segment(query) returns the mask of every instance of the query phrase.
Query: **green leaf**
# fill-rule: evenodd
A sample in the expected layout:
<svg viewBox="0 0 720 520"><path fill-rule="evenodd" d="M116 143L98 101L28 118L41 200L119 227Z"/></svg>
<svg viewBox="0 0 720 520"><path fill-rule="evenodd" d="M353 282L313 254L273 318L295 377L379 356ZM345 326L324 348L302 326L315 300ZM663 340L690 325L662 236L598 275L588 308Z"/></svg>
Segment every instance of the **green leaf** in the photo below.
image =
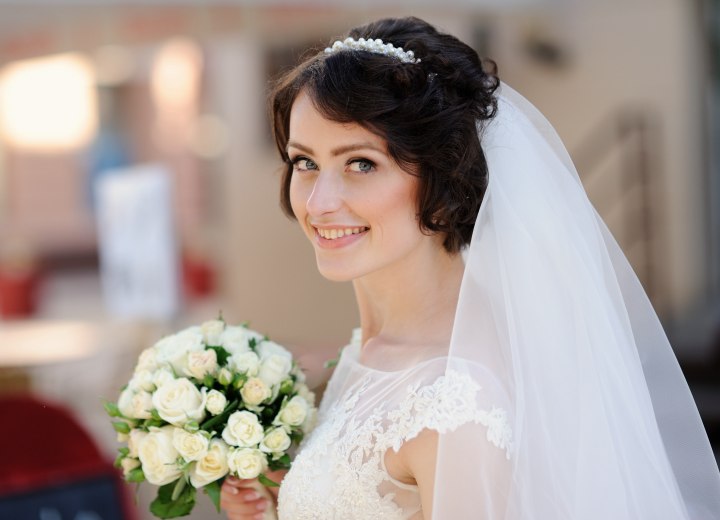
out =
<svg viewBox="0 0 720 520"><path fill-rule="evenodd" d="M199 426L198 422L194 420L190 420L185 424L183 428L188 432L190 433L194 433L198 431L199 430Z"/></svg>
<svg viewBox="0 0 720 520"><path fill-rule="evenodd" d="M115 459L113 465L115 468L120 469L122 466L122 461L125 457L125 455L121 454L119 454Z"/></svg>
<svg viewBox="0 0 720 520"><path fill-rule="evenodd" d="M221 346L210 346L206 348L215 350L217 358L217 362L219 366L225 366L228 358L232 355L225 349ZM205 386L210 386L209 384Z"/></svg>
<svg viewBox="0 0 720 520"><path fill-rule="evenodd" d="M236 374L233 380L233 385L235 389L240 390L245 383L248 379L248 378L245 374L241 374L239 373L237 374Z"/></svg>
<svg viewBox="0 0 720 520"><path fill-rule="evenodd" d="M122 417L122 415L116 403L106 401L102 404L107 414L111 417Z"/></svg>
<svg viewBox="0 0 720 520"><path fill-rule="evenodd" d="M150 505L150 510L156 517L164 519L185 516L191 512L195 503L195 487L186 485L175 501L172 498L174 489L179 485L177 480L159 488L157 497ZM184 481L184 476L178 480Z"/></svg>
<svg viewBox="0 0 720 520"><path fill-rule="evenodd" d="M135 469L131 470L125 478L126 482L132 482L139 483L145 480L144 472L140 467Z"/></svg>
<svg viewBox="0 0 720 520"><path fill-rule="evenodd" d="M124 457L128 456L130 451L128 447L122 447L117 449L120 455Z"/></svg>
<svg viewBox="0 0 720 520"><path fill-rule="evenodd" d="M254 352L256 352L257 341L256 338L253 337L249 339L248 344L249 348Z"/></svg>
<svg viewBox="0 0 720 520"><path fill-rule="evenodd" d="M258 477L258 481L262 484L267 487L280 487L280 484L277 483L270 479L266 476L264 474L260 474Z"/></svg>
<svg viewBox="0 0 720 520"><path fill-rule="evenodd" d="M235 400L227 406L225 410L220 414L205 421L199 428L206 431L210 431L213 427L219 424L224 424L230 414L234 412L239 406L240 402L239 400Z"/></svg>
<svg viewBox="0 0 720 520"><path fill-rule="evenodd" d="M206 374L203 378L202 383L204 386L210 389L213 387L215 381L212 375L208 374Z"/></svg>
<svg viewBox="0 0 720 520"><path fill-rule="evenodd" d="M224 479L220 479L222 480L217 480L205 485L203 489L210 499L214 505L218 513L220 512L221 485Z"/></svg>
<svg viewBox="0 0 720 520"><path fill-rule="evenodd" d="M187 484L186 478L182 477L177 480L171 496L171 501L177 501L181 494Z"/></svg>
<svg viewBox="0 0 720 520"><path fill-rule="evenodd" d="M131 429L128 423L123 421L113 421L112 424L116 432L120 433L127 434L129 433Z"/></svg>
<svg viewBox="0 0 720 520"><path fill-rule="evenodd" d="M153 419L157 421L162 421L162 419L160 415L159 414L158 410L153 408L151 411L151 413L152 419Z"/></svg>

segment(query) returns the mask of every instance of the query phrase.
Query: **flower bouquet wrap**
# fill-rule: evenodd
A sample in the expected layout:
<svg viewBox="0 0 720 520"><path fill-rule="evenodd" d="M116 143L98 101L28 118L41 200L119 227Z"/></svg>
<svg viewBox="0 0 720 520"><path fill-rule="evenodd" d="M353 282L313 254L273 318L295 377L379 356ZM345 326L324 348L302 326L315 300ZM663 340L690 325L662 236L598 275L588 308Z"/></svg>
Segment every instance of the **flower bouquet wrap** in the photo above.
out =
<svg viewBox="0 0 720 520"><path fill-rule="evenodd" d="M270 497L265 486L277 485L264 476L264 471L290 468L290 451L312 427L316 412L313 393L306 386L304 377L288 350L244 326L227 325L221 320L212 320L166 337L141 353L132 378L121 392L117 402L105 404L119 438L126 445L120 448L116 463L129 483L146 481L161 487L149 510L158 518L172 518L189 514L194 506L197 489L204 489L219 511L220 489L226 475L259 480L258 491ZM271 507L265 515L268 520L276 517Z"/></svg>

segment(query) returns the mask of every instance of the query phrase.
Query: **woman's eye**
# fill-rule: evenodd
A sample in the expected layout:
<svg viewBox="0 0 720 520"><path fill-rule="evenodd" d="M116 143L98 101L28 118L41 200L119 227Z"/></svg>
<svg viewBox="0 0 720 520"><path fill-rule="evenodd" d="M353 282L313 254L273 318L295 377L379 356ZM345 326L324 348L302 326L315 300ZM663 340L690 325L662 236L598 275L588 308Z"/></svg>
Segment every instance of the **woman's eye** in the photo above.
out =
<svg viewBox="0 0 720 520"><path fill-rule="evenodd" d="M305 157L300 157L292 159L293 169L301 171L313 170L317 169L317 164L313 161Z"/></svg>
<svg viewBox="0 0 720 520"><path fill-rule="evenodd" d="M351 171L359 173L369 173L375 168L375 164L371 161L362 159L355 159L357 160L352 160L349 164Z"/></svg>

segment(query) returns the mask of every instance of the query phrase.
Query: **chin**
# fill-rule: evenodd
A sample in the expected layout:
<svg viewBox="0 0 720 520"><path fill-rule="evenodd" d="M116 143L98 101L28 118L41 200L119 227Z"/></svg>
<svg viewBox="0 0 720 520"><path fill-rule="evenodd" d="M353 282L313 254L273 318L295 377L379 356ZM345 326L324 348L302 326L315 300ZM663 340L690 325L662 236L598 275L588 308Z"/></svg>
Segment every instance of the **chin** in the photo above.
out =
<svg viewBox="0 0 720 520"><path fill-rule="evenodd" d="M317 266L319 273L328 280L336 282L347 282L353 280L364 274L348 266L339 265L329 262L323 262L318 259Z"/></svg>

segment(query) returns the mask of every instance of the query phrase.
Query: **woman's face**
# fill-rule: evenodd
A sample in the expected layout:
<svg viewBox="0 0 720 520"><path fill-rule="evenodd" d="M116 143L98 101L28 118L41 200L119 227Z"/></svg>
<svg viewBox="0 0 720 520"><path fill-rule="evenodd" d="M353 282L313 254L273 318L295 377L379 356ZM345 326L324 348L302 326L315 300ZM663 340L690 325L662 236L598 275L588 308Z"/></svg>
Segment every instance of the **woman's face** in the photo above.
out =
<svg viewBox="0 0 720 520"><path fill-rule="evenodd" d="M292 107L290 119L288 155L294 166L290 186L290 196L292 208L304 232L314 246L318 268L322 275L331 280L344 281L356 279L372 273L391 268L402 268L404 262L421 252L431 238L421 233L416 216L417 178L402 170L388 154L385 140L357 124L341 124L324 118L316 109L308 96L301 92Z"/></svg>

